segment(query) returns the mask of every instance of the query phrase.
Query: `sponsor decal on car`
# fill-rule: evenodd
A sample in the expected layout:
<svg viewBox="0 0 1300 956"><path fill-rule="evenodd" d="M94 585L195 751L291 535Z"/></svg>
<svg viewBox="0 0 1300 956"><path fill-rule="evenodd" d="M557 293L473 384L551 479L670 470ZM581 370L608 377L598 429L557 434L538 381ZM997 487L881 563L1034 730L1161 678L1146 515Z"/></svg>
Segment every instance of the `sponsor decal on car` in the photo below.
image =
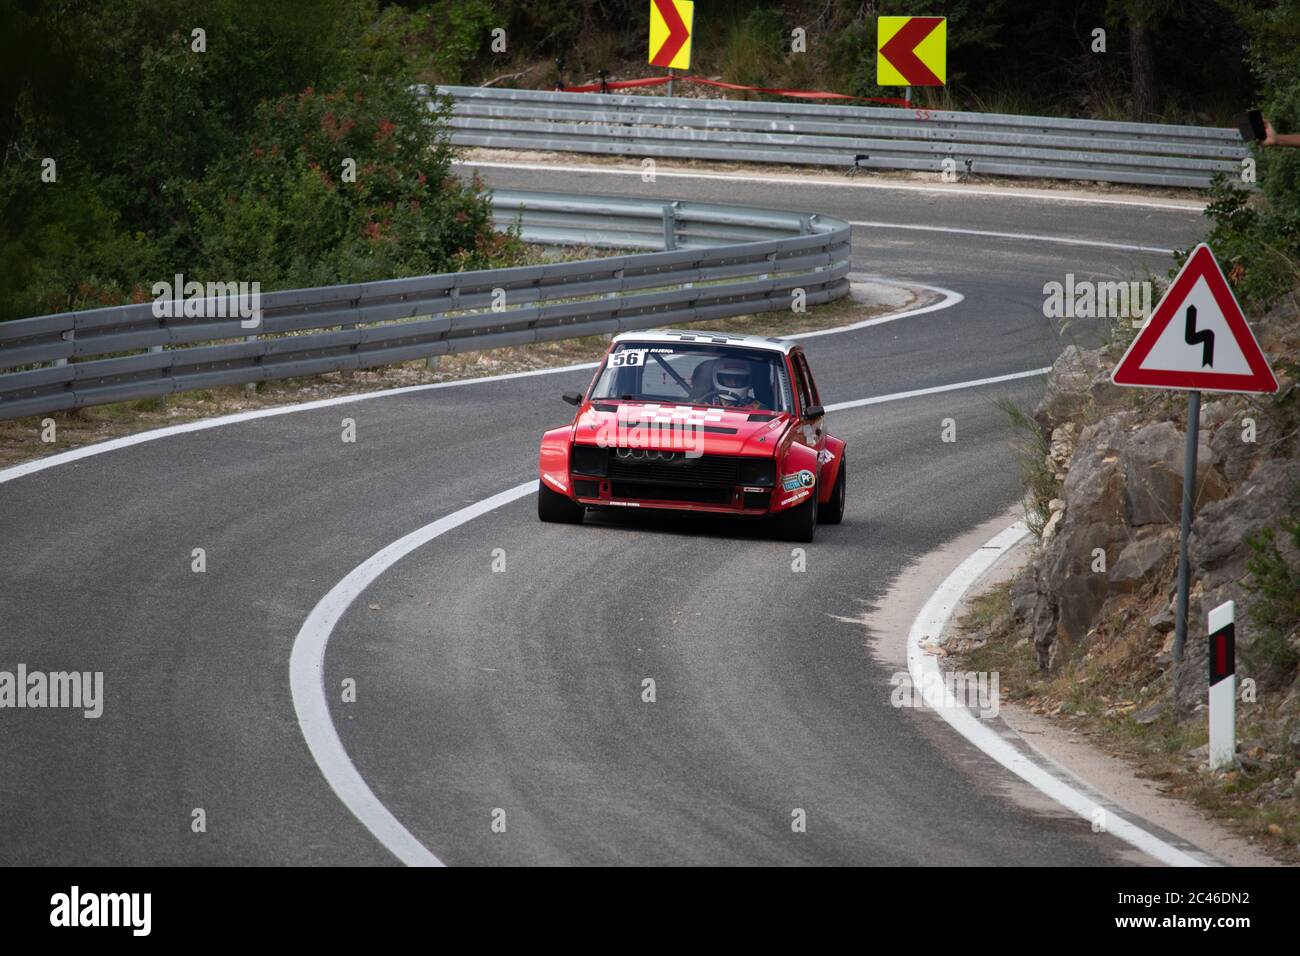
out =
<svg viewBox="0 0 1300 956"><path fill-rule="evenodd" d="M798 502L809 496L812 493L808 491L803 491L799 493L782 500L779 505L783 506Z"/></svg>
<svg viewBox="0 0 1300 956"><path fill-rule="evenodd" d="M786 491L794 491L803 488L810 488L814 485L815 478L812 472L805 469L793 474L783 476L782 481L782 488Z"/></svg>

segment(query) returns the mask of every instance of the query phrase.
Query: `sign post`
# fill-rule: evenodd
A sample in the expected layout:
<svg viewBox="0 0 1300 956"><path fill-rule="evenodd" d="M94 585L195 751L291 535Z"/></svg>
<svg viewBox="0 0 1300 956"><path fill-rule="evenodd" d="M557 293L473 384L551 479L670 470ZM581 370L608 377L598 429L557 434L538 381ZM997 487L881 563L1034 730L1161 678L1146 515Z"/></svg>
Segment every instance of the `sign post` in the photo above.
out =
<svg viewBox="0 0 1300 956"><path fill-rule="evenodd" d="M1232 765L1235 758L1235 705L1236 693L1235 670L1235 603L1229 601L1210 611L1208 617L1209 641L1209 766L1213 770Z"/></svg>
<svg viewBox="0 0 1300 956"><path fill-rule="evenodd" d="M1194 507L1201 391L1260 393L1276 393L1278 384L1210 248L1202 243L1194 249L1111 375L1114 385L1189 390L1188 412L1181 505L1179 557L1175 621L1174 660L1183 660L1186 637L1190 570L1188 548Z"/></svg>
<svg viewBox="0 0 1300 956"><path fill-rule="evenodd" d="M1183 659L1186 635L1190 570L1189 566L1188 545L1192 520L1199 434L1200 391L1194 390L1188 394L1188 414L1186 430L1183 483L1182 487L1177 592L1175 615L1175 637L1173 655L1176 662Z"/></svg>

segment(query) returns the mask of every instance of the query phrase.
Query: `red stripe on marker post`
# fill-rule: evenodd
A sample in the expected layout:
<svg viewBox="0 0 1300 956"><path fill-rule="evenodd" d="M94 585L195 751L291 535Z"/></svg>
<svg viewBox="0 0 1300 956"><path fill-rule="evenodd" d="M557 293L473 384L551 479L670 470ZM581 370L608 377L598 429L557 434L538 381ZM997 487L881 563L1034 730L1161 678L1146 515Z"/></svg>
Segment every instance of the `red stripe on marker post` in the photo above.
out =
<svg viewBox="0 0 1300 956"><path fill-rule="evenodd" d="M1231 600L1210 611L1208 623L1209 699L1209 765L1211 769L1232 766L1235 756L1235 604Z"/></svg>

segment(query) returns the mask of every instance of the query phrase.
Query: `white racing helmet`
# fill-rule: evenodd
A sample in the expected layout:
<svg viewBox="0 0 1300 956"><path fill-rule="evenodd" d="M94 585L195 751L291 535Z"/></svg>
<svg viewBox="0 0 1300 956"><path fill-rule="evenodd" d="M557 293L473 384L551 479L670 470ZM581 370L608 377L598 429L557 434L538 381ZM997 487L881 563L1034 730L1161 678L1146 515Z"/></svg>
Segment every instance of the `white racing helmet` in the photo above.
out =
<svg viewBox="0 0 1300 956"><path fill-rule="evenodd" d="M717 362L713 370L713 387L724 400L737 403L753 399L750 364L742 359L725 358Z"/></svg>

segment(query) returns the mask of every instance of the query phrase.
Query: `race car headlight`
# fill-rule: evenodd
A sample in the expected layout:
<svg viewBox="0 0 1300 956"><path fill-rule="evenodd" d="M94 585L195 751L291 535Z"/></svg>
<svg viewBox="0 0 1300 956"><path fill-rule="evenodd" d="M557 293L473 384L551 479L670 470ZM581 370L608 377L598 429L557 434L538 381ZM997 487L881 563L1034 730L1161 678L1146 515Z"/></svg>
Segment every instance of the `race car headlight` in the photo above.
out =
<svg viewBox="0 0 1300 956"><path fill-rule="evenodd" d="M573 445L571 452L570 465L571 471L575 474L598 476L603 476L607 475L608 450L604 447Z"/></svg>
<svg viewBox="0 0 1300 956"><path fill-rule="evenodd" d="M772 487L775 483L775 467L772 459L764 458L741 460L738 470L739 484L762 487Z"/></svg>

